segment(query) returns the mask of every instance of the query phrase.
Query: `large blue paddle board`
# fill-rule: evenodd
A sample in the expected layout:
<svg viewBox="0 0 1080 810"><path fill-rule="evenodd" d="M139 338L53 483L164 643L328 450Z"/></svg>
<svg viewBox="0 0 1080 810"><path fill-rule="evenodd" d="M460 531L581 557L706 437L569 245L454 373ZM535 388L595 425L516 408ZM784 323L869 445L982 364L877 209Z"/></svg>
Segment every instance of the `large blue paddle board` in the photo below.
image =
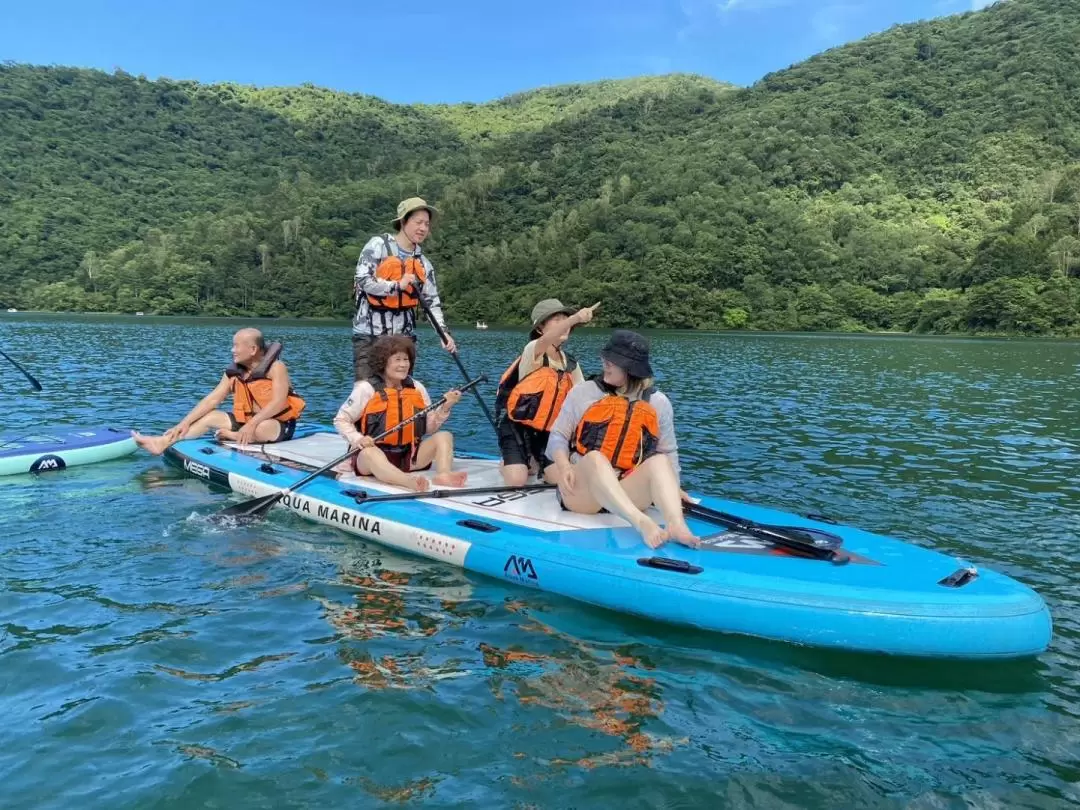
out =
<svg viewBox="0 0 1080 810"><path fill-rule="evenodd" d="M549 591L604 608L716 632L743 634L813 646L903 655L965 659L1000 659L1031 656L1046 650L1051 638L1051 615L1039 595L1016 579L940 552L867 531L753 505L693 494L701 505L747 522L814 529L832 534L839 546L809 557L773 543L764 535L691 517L690 528L705 540L700 550L669 544L652 551L624 521L611 514L581 515L562 510L551 489L472 493L468 489L501 485L497 459L461 455L454 466L470 473L465 490L444 489L438 499L372 501L403 490L349 474L320 476L279 501L277 507L380 544L490 576L516 586ZM344 440L326 428L308 428L286 443L237 447L205 439L183 440L167 451L166 459L192 475L250 498L277 493L346 451Z"/></svg>

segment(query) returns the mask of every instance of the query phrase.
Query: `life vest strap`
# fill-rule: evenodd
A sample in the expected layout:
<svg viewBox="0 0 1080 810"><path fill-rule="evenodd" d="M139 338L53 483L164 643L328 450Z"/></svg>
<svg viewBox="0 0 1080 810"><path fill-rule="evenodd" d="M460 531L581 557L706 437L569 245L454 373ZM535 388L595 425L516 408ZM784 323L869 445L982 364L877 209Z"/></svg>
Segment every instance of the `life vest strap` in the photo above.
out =
<svg viewBox="0 0 1080 810"><path fill-rule="evenodd" d="M283 349L283 343L275 341L269 344L264 352L263 357L250 373L245 365L234 363L230 364L226 369L225 374L231 378L239 378L247 375L245 381L250 382L257 379L263 379L267 377L270 368L279 358Z"/></svg>

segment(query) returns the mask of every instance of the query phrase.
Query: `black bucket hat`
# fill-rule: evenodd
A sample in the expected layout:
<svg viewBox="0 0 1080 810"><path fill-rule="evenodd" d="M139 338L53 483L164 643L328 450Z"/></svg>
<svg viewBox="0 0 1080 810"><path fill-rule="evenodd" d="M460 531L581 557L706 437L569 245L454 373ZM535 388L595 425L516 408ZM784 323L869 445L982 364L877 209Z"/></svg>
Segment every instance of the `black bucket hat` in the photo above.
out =
<svg viewBox="0 0 1080 810"><path fill-rule="evenodd" d="M624 370L631 376L639 378L653 377L653 373L649 360L649 343L645 337L635 332L627 330L615 330L606 345L601 349L600 356L604 359Z"/></svg>

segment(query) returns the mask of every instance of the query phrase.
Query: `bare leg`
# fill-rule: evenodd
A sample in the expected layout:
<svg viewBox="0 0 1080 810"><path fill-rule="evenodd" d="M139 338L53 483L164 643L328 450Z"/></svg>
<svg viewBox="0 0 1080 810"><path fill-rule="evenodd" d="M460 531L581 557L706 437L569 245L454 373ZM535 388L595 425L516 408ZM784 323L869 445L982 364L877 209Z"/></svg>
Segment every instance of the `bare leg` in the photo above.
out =
<svg viewBox="0 0 1080 810"><path fill-rule="evenodd" d="M422 441L417 453L416 466L423 469L434 463L435 475L432 480L436 485L461 487L465 485L467 478L467 471L452 471L453 457L453 437L449 431L440 431Z"/></svg>
<svg viewBox="0 0 1080 810"><path fill-rule="evenodd" d="M196 421L184 436L180 437L172 429L159 436L145 436L135 431L131 433L139 447L155 455L160 455L173 444L183 438L196 438L210 429L231 429L231 422L227 413L223 411L215 410Z"/></svg>
<svg viewBox="0 0 1080 810"><path fill-rule="evenodd" d="M633 490L646 489L648 502L656 505L663 515L669 539L691 547L697 547L700 541L689 529L684 517L680 489L668 456L658 453L645 461L621 482L636 504L642 504L642 498Z"/></svg>
<svg viewBox="0 0 1080 810"><path fill-rule="evenodd" d="M263 421L256 426L255 433L255 441L268 443L276 441L280 437L282 429L281 423L272 419ZM234 431L230 429L222 429L217 432L217 439L227 441L237 441L239 438L239 431Z"/></svg>
<svg viewBox="0 0 1080 810"><path fill-rule="evenodd" d="M508 486L522 486L527 483L529 472L529 467L524 464L517 464L505 465L500 466L500 470L504 483Z"/></svg>
<svg viewBox="0 0 1080 810"><path fill-rule="evenodd" d="M574 467L577 480L574 492L570 493L560 486L564 504L572 511L593 514L604 508L626 520L639 531L647 545L653 548L660 546L667 538L667 533L645 514L620 482L607 458L597 451L591 451L581 458ZM648 503L640 505L647 507Z"/></svg>
<svg viewBox="0 0 1080 810"><path fill-rule="evenodd" d="M384 483L420 492L426 491L430 485L428 481L424 476L409 474L402 471L390 462L382 450L377 447L370 447L361 451L357 458L357 467L362 475L372 475L380 481Z"/></svg>

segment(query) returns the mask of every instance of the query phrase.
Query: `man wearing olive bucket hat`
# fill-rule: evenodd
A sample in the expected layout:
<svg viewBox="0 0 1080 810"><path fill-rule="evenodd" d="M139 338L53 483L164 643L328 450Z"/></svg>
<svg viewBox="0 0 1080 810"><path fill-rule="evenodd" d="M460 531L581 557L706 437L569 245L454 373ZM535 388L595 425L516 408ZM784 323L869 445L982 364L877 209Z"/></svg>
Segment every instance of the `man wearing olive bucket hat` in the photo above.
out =
<svg viewBox="0 0 1080 810"><path fill-rule="evenodd" d="M433 321L447 351L455 353L456 346L446 327L432 264L422 253L421 245L430 233L433 218L438 211L418 196L400 202L391 224L395 232L380 234L370 239L364 247L356 267L354 288L356 306L352 332L354 375L356 382L372 376L368 359L372 344L383 335L403 335L415 340L416 312L418 304Z"/></svg>
<svg viewBox="0 0 1080 810"><path fill-rule="evenodd" d="M495 403L496 429L502 460L501 473L506 485L520 486L526 483L531 472L539 472L550 483L554 483L552 462L546 455L549 431L567 394L576 385L585 381L582 372L574 357L564 349L573 327L590 322L600 301L591 307L579 309L564 306L558 299L545 299L536 304L531 313L532 329L526 347L501 376Z"/></svg>

